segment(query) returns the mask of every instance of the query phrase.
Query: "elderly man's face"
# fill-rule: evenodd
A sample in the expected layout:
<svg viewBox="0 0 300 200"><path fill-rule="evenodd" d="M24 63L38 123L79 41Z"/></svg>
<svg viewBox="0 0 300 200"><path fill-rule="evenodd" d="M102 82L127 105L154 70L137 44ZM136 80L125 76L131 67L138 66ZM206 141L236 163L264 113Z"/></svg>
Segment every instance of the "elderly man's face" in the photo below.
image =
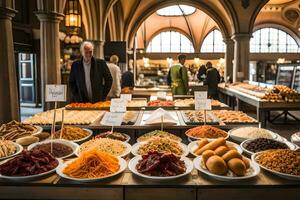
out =
<svg viewBox="0 0 300 200"><path fill-rule="evenodd" d="M93 47L90 45L85 45L83 49L83 53L82 51L83 57L85 62L90 62L93 55Z"/></svg>

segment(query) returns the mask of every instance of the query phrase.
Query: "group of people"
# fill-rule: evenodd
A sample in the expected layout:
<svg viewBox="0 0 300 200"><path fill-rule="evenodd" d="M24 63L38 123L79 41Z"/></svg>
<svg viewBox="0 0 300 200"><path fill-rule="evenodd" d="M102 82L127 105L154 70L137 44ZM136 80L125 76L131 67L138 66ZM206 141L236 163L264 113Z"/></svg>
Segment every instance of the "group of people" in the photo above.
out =
<svg viewBox="0 0 300 200"><path fill-rule="evenodd" d="M188 76L187 69L184 65L186 60L186 56L182 54L178 56L178 64L173 65L170 69L168 75L167 80L169 85L171 86L173 95L185 95L189 93ZM218 99L218 84L220 81L220 75L217 69L213 67L211 62L207 62L206 65L204 65L200 66L197 76L199 80L199 81L203 81L204 85L208 85L208 96L209 98Z"/></svg>
<svg viewBox="0 0 300 200"><path fill-rule="evenodd" d="M94 47L91 42L86 41L81 44L80 49L82 56L81 60L74 61L71 67L71 71L69 79L70 99L71 102L90 102L94 103L100 101L104 101L108 98L118 97L121 92L121 88L128 87L134 87L134 80L132 70L131 68L122 75L121 76L121 71L117 64L119 60L118 56L114 55L110 57L110 60L107 64L104 60L93 57Z"/></svg>
<svg viewBox="0 0 300 200"><path fill-rule="evenodd" d="M80 50L82 57L81 59L73 62L69 79L69 85L71 98L71 102L90 102L94 103L100 101L104 101L108 98L113 98L119 96L123 87L134 87L134 76L132 72L132 68L130 66L128 71L121 75L121 71L117 64L119 60L118 56L114 55L110 57L109 62L106 63L104 60L95 58L93 55L94 47L91 42L86 41L81 44ZM186 60L186 56L182 54L178 56L178 64L173 65L170 69L167 77L168 83L171 87L173 95L185 95L189 93L188 76L187 69L184 65ZM220 76L218 70L212 66L212 62L207 62L205 66L201 66L198 73L198 79L208 86L208 96L217 100L218 96L217 88L220 81Z"/></svg>

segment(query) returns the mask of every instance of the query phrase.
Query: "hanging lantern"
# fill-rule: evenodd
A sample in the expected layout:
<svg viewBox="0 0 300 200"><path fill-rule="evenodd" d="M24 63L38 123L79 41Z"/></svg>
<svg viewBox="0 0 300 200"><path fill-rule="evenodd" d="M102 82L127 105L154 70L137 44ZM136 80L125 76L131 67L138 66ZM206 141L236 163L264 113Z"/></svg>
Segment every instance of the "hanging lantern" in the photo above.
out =
<svg viewBox="0 0 300 200"><path fill-rule="evenodd" d="M80 28L81 26L81 12L79 0L68 0L66 4L65 22L65 26L67 27L74 28Z"/></svg>

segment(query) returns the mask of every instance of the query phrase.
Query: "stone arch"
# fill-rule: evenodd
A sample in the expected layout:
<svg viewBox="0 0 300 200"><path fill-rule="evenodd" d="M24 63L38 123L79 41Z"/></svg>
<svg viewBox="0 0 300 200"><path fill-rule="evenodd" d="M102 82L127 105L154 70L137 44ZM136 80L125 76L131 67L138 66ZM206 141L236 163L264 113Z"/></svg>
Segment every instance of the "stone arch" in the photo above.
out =
<svg viewBox="0 0 300 200"><path fill-rule="evenodd" d="M218 12L208 3L204 1L198 2L200 1L193 1L189 0L179 1L165 0L167 1L162 1L149 8L146 8L142 11L137 14L142 13L144 15L140 15L137 20L131 18L131 23L128 23L129 27L124 27L128 29L125 36L125 40L128 41L128 46L131 46L133 42L134 36L141 24L152 14L157 10L164 7L176 4L180 4L193 6L198 9L203 11L204 12L214 20L220 28L221 31L224 38L230 37L231 33L230 28L226 26L226 22L222 18ZM133 19L134 23L131 28L129 24L133 23Z"/></svg>

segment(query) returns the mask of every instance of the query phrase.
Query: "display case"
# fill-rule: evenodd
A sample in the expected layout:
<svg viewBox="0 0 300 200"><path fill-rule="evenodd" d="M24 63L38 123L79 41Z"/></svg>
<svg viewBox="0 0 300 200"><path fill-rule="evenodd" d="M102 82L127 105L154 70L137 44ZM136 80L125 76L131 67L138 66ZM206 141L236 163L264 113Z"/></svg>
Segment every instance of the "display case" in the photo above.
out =
<svg viewBox="0 0 300 200"><path fill-rule="evenodd" d="M276 83L277 84L281 85L285 85L294 89L298 91L300 91L300 63L295 63L293 64L278 64L277 70Z"/></svg>

